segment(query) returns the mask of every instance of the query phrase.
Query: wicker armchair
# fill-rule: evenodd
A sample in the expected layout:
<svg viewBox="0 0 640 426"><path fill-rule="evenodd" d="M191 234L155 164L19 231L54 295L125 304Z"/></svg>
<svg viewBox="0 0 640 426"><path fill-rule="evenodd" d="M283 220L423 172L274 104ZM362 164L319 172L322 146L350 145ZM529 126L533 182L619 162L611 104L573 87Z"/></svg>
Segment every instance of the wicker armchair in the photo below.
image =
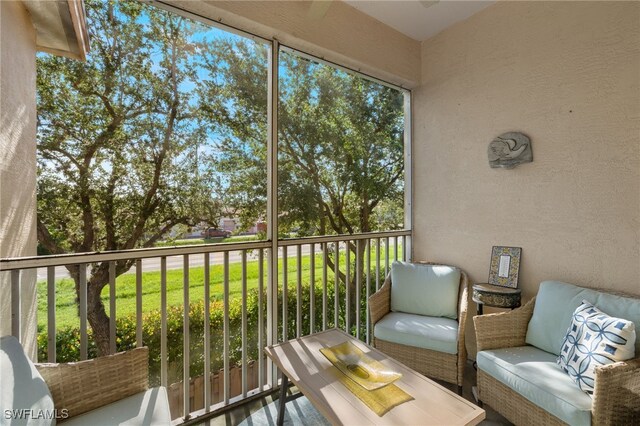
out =
<svg viewBox="0 0 640 426"><path fill-rule="evenodd" d="M630 360L596 368L596 376L591 413L591 425L607 425L640 424L640 357ZM538 425L560 425L566 423L531 402L479 368L477 373L479 400L489 405L515 424ZM508 312L473 317L475 327L478 351L525 346L525 341L528 325L533 313L535 302L535 297L522 307Z"/></svg>
<svg viewBox="0 0 640 426"><path fill-rule="evenodd" d="M413 369L429 377L458 385L458 394L462 393L463 376L467 355L465 344L465 326L467 317L468 297L468 279L466 273L460 269L460 285L458 295L458 313L457 318L458 324L457 347L457 354L451 354L389 342L374 337L373 342L374 346L383 352ZM392 282L390 273L381 288L369 298L369 314L372 327L386 315L390 312ZM443 265L438 263L424 262L415 262L420 264L435 265Z"/></svg>
<svg viewBox="0 0 640 426"><path fill-rule="evenodd" d="M56 424L56 419L68 426L81 426L91 424L131 424L141 425L171 424L171 418L166 390L163 386L149 389L148 372L148 348L138 348L116 354L78 362L35 364L27 357L21 344L14 336L1 336L0 341L0 378L9 385L0 387L0 406L10 424Z"/></svg>

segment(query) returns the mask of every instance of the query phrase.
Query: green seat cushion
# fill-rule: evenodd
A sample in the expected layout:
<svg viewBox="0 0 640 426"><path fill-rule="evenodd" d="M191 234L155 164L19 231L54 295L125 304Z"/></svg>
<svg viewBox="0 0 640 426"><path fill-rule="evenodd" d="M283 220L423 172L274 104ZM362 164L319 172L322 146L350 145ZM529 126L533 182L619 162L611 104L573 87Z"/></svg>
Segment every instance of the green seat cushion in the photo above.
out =
<svg viewBox="0 0 640 426"><path fill-rule="evenodd" d="M83 414L69 418L64 424L68 426L101 425L138 425L142 426L159 425L167 425L171 424L171 418L168 401L167 392L164 387L157 387L122 399L107 405Z"/></svg>
<svg viewBox="0 0 640 426"><path fill-rule="evenodd" d="M526 338L526 343L559 356L566 332L570 325L575 310L586 300L611 316L628 320L634 322L636 330L640 330L640 299L619 296L556 281L545 281L540 284L532 317L529 323ZM635 354L640 353L640 333L636 335Z"/></svg>
<svg viewBox="0 0 640 426"><path fill-rule="evenodd" d="M0 398L1 418L11 425L49 425L56 424L54 407L54 403L49 389L35 366L26 355L21 345L14 336L2 336L0 340ZM10 417L13 410L24 414L7 418L7 410ZM0 424L4 424L1 420Z"/></svg>
<svg viewBox="0 0 640 426"><path fill-rule="evenodd" d="M461 272L456 268L447 266L416 264L395 261L392 265L391 272L391 299L390 306L392 311L421 315L456 319L460 278Z"/></svg>
<svg viewBox="0 0 640 426"><path fill-rule="evenodd" d="M482 351L477 354L477 367L516 392L531 402L565 422L571 425L591 425L592 398L581 390L576 384L556 363L556 356L552 354L531 346Z"/></svg>
<svg viewBox="0 0 640 426"><path fill-rule="evenodd" d="M457 354L458 322L449 318L435 317L395 312L390 312L374 325L374 337L378 339L394 343L452 354Z"/></svg>

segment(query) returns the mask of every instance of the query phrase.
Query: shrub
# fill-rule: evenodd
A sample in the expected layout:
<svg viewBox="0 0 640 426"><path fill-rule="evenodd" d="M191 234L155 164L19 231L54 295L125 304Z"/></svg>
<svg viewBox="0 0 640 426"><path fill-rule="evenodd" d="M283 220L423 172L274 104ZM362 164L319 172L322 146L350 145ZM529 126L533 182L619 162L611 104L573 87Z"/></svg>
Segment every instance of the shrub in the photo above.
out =
<svg viewBox="0 0 640 426"><path fill-rule="evenodd" d="M178 305L167 307L167 331L168 377L169 383L181 381L183 376L183 307ZM161 309L154 309L143 314L142 324L143 344L149 347L149 357L150 383L154 386L160 384L161 354ZM204 301L191 302L189 307L190 359L190 376L195 377L203 374L204 366ZM224 306L222 301L215 300L210 303L210 336L211 372L223 368L224 331ZM229 355L230 365L240 365L242 358L242 298L234 298L229 303ZM247 360L256 360L261 352L258 346L258 289L253 289L247 293ZM57 331L56 340L57 362L69 362L79 360L80 336L79 328L68 327ZM136 315L129 315L116 319L116 344L118 352L136 347ZM339 322L335 325L334 299L335 295L333 285L327 285L327 327L338 327L344 329L345 313L345 294L344 285L340 286ZM289 283L288 290L288 338L296 338L297 304L297 290L295 284ZM301 287L302 299L301 305L302 335L310 333L310 286L304 283ZM314 286L315 302L315 331L320 331L323 325L322 316L323 291L321 283ZM47 361L47 337L46 330L38 335L38 356L41 361ZM363 288L360 302L361 324L361 334L363 337L366 329L366 293ZM97 349L90 329L88 339L88 357L92 358L97 356ZM278 341L282 335L282 294L280 291L278 303ZM263 296L263 339L266 339L266 292ZM354 311L352 310L351 332L355 334Z"/></svg>

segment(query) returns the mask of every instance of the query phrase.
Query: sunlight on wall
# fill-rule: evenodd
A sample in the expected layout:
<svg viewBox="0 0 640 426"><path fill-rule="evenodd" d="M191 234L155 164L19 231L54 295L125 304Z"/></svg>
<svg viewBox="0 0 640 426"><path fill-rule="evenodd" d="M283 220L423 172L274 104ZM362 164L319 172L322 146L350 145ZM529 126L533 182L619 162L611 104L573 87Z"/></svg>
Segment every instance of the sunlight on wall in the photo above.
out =
<svg viewBox="0 0 640 426"><path fill-rule="evenodd" d="M35 64L35 31L26 10L21 2L0 2L0 55L0 151L2 155L0 159L0 257L32 256L36 254L36 121L35 88L36 69ZM22 340L26 351L34 360L36 353L36 286L36 274L33 270L22 273L21 299L22 319ZM0 335L11 334L10 273L1 273L0 278Z"/></svg>
<svg viewBox="0 0 640 426"><path fill-rule="evenodd" d="M536 294L541 280L556 279L583 286L604 288L640 294L640 107L640 4L631 2L499 2L423 43L422 85L414 94L414 239L415 259L455 264L464 269L475 283L487 281L491 249L495 245L523 247L519 284L525 302ZM487 145L494 137L508 131L522 131L532 139L533 161L512 170L490 169L487 160ZM471 320L467 336L474 337ZM473 315L476 304L470 303L470 311ZM471 338L469 348L476 347Z"/></svg>

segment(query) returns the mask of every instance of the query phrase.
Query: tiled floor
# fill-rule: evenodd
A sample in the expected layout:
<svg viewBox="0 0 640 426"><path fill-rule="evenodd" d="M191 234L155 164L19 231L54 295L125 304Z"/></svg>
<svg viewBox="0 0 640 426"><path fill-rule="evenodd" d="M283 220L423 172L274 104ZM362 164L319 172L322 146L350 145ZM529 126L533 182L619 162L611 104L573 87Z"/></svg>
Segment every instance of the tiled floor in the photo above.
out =
<svg viewBox="0 0 640 426"><path fill-rule="evenodd" d="M271 395L245 404L239 407L229 411L203 423L202 426L208 426L237 425L254 412L267 405L278 398L278 394L275 393ZM497 426L510 425L512 424L491 408L485 405L484 408L486 412L486 419L479 424L486 426ZM472 386L476 381L476 373L469 361L465 374L465 382L463 388L463 397L470 401L474 401L471 391ZM456 393L457 391L457 386L442 382L440 384ZM295 393L295 388L292 389Z"/></svg>

